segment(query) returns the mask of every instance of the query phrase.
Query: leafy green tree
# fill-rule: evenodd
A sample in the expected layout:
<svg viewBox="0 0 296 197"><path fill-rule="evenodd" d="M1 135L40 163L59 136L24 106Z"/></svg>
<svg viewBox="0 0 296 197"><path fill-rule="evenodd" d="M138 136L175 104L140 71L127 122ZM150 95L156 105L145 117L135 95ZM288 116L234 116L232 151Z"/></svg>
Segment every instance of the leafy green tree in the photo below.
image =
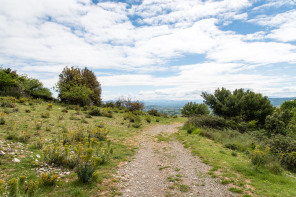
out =
<svg viewBox="0 0 296 197"><path fill-rule="evenodd" d="M257 120L259 124L264 125L265 119L268 115L271 115L274 109L267 97L263 96L259 93L255 93L249 90L237 89L232 92L224 88L220 89L219 88L213 93L215 94L210 94L204 91L201 96L204 98L206 104L213 110L214 114L221 116L227 119L235 118L239 117L242 121L248 121Z"/></svg>
<svg viewBox="0 0 296 197"><path fill-rule="evenodd" d="M44 87L43 86L43 85L39 80L30 78L25 75L18 75L15 70L14 72L9 68L6 69L0 68L0 94L4 96L13 96L17 97L26 96L36 98L40 98L49 100L52 99L52 95L49 89Z"/></svg>
<svg viewBox="0 0 296 197"><path fill-rule="evenodd" d="M285 101L285 102L281 104L280 108L283 109L289 110L296 109L296 98L295 100L287 101Z"/></svg>
<svg viewBox="0 0 296 197"><path fill-rule="evenodd" d="M86 105L92 103L96 105L101 105L101 87L99 82L98 82L94 73L86 68L83 69L71 67L65 67L62 72L59 76L59 80L57 84L57 89L59 92L59 97L63 103L64 102L74 104Z"/></svg>
<svg viewBox="0 0 296 197"><path fill-rule="evenodd" d="M199 104L194 102L188 102L188 103L184 105L181 111L182 115L186 117L194 116L199 115L209 115L210 111L207 105L202 103L203 104Z"/></svg>

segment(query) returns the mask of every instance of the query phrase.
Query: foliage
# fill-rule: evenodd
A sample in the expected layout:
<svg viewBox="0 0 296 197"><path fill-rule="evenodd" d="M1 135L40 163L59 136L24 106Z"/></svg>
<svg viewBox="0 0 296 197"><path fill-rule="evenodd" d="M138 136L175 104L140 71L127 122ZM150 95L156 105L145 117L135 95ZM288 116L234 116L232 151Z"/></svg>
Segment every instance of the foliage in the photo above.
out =
<svg viewBox="0 0 296 197"><path fill-rule="evenodd" d="M92 103L96 105L101 105L101 87L99 82L98 82L94 73L86 68L83 69L71 67L72 68L65 67L62 72L59 76L59 80L56 87L59 92L59 97L63 103L64 102L71 104L78 104L82 106L88 105Z"/></svg>
<svg viewBox="0 0 296 197"><path fill-rule="evenodd" d="M225 119L222 118L217 116L202 116L198 117L193 117L189 119L188 120L185 124L185 126L190 124L194 127L203 127L217 129L222 129L226 128L226 123Z"/></svg>
<svg viewBox="0 0 296 197"><path fill-rule="evenodd" d="M0 179L0 196L4 196L5 188L5 184L4 180Z"/></svg>
<svg viewBox="0 0 296 197"><path fill-rule="evenodd" d="M10 179L7 183L7 187L8 195L10 197L17 197L18 195L18 180L15 178Z"/></svg>
<svg viewBox="0 0 296 197"><path fill-rule="evenodd" d="M287 101L285 101L285 102L281 104L280 108L285 110L289 110L290 111L296 108L296 98L295 100Z"/></svg>
<svg viewBox="0 0 296 197"><path fill-rule="evenodd" d="M49 89L48 88L44 88L42 83L39 80L30 78L24 75L18 75L15 70L14 72L9 68L6 69L0 68L0 95L5 96L13 96L18 98L27 96L28 97L39 98L43 99L50 100L52 99L52 95Z"/></svg>
<svg viewBox="0 0 296 197"><path fill-rule="evenodd" d="M288 136L278 135L276 135L274 136L267 141L269 148L270 146L270 151L273 153L285 153L296 152L296 143L295 139L292 138Z"/></svg>
<svg viewBox="0 0 296 197"><path fill-rule="evenodd" d="M281 163L288 169L294 172L296 171L296 152L292 152L290 153L286 153L281 155Z"/></svg>
<svg viewBox="0 0 296 197"><path fill-rule="evenodd" d="M207 105L202 103L203 104L199 104L194 102L188 102L188 103L184 105L181 111L182 115L186 117L194 116L199 115L209 115L210 113L210 112Z"/></svg>
<svg viewBox="0 0 296 197"><path fill-rule="evenodd" d="M272 115L268 115L266 118L265 123L265 128L270 136L273 134L278 134L287 135L288 132L287 127L293 115L290 111L286 110L276 110Z"/></svg>
<svg viewBox="0 0 296 197"><path fill-rule="evenodd" d="M213 110L214 114L221 116L225 118L240 117L243 121L247 121L257 120L259 124L264 125L265 120L266 116L271 115L273 111L273 108L270 102L266 96L264 97L259 93L255 93L249 90L237 89L232 92L224 88L220 89L218 88L213 95L206 92L201 93L204 99L206 104Z"/></svg>
<svg viewBox="0 0 296 197"><path fill-rule="evenodd" d="M28 196L28 197L32 197L35 196L36 193L38 188L38 183L36 180L35 183L32 179L27 186L25 192Z"/></svg>
<svg viewBox="0 0 296 197"><path fill-rule="evenodd" d="M41 185L46 186L53 186L55 185L58 178L58 175L54 174L52 174L42 173L40 180Z"/></svg>
<svg viewBox="0 0 296 197"><path fill-rule="evenodd" d="M89 115L94 116L101 116L102 115L101 110L97 107L92 107L91 112L90 110Z"/></svg>
<svg viewBox="0 0 296 197"><path fill-rule="evenodd" d="M252 164L256 166L257 167L262 166L266 164L268 160L269 149L268 148L264 150L262 150L261 151L260 146L256 146L255 150L252 152L251 157Z"/></svg>
<svg viewBox="0 0 296 197"><path fill-rule="evenodd" d="M148 113L148 114L152 116L158 116L162 115L159 113L157 109L152 109L146 112Z"/></svg>
<svg viewBox="0 0 296 197"><path fill-rule="evenodd" d="M84 164L78 165L75 170L78 176L79 180L83 183L88 183L92 180L92 176L95 171L95 169L90 163L86 163Z"/></svg>

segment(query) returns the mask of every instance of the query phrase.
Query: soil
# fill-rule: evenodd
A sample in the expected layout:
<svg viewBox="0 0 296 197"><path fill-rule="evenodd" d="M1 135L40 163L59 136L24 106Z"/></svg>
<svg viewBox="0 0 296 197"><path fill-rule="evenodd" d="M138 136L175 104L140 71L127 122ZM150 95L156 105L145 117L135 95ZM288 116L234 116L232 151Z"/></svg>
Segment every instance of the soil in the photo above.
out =
<svg viewBox="0 0 296 197"><path fill-rule="evenodd" d="M182 144L175 139L168 136L178 131L178 127L183 126L180 124L173 124L171 125L157 125L146 130L140 138L140 146L138 151L134 158L127 162L120 168L117 175L120 179L119 186L119 192L125 197L158 197L181 196L193 196L210 197L235 196L235 194L231 193L226 186L221 184L219 180L211 177L208 173L211 167L201 162L199 158L191 154L190 150L184 148Z"/></svg>

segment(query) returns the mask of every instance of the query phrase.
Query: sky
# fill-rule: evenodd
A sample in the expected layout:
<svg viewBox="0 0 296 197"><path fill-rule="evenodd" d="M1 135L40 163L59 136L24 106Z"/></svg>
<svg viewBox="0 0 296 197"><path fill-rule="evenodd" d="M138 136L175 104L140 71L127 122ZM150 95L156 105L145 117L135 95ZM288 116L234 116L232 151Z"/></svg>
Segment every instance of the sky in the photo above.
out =
<svg viewBox="0 0 296 197"><path fill-rule="evenodd" d="M224 87L231 90L238 88L249 89L270 97L296 97L296 0L129 0L123 1L77 0L0 0L0 64L5 68L11 68L41 81L46 87L51 88L57 83L59 75L65 66L82 68L86 67L94 72L102 87L102 100L109 100L116 99L122 96L140 100L194 100L201 99L201 93L206 91L212 93L218 88Z"/></svg>

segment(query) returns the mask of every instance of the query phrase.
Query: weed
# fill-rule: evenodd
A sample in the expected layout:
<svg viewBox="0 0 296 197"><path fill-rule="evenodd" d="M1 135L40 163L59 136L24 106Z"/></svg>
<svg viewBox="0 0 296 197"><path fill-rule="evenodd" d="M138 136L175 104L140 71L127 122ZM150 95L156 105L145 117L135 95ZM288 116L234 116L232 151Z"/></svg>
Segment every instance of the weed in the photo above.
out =
<svg viewBox="0 0 296 197"><path fill-rule="evenodd" d="M9 195L7 196L12 197L17 197L18 195L18 180L15 178L10 179L7 183L7 190Z"/></svg>
<svg viewBox="0 0 296 197"><path fill-rule="evenodd" d="M55 185L58 178L58 175L54 174L52 174L42 173L40 180L41 185L46 186L53 186Z"/></svg>
<svg viewBox="0 0 296 197"><path fill-rule="evenodd" d="M41 113L41 118L49 118L50 117L50 113L48 112L44 113Z"/></svg>
<svg viewBox="0 0 296 197"><path fill-rule="evenodd" d="M191 189L190 188L188 185L176 183L175 184L181 192L187 192Z"/></svg>
<svg viewBox="0 0 296 197"><path fill-rule="evenodd" d="M243 191L241 189L235 188L229 188L229 191L236 193L242 193Z"/></svg>

